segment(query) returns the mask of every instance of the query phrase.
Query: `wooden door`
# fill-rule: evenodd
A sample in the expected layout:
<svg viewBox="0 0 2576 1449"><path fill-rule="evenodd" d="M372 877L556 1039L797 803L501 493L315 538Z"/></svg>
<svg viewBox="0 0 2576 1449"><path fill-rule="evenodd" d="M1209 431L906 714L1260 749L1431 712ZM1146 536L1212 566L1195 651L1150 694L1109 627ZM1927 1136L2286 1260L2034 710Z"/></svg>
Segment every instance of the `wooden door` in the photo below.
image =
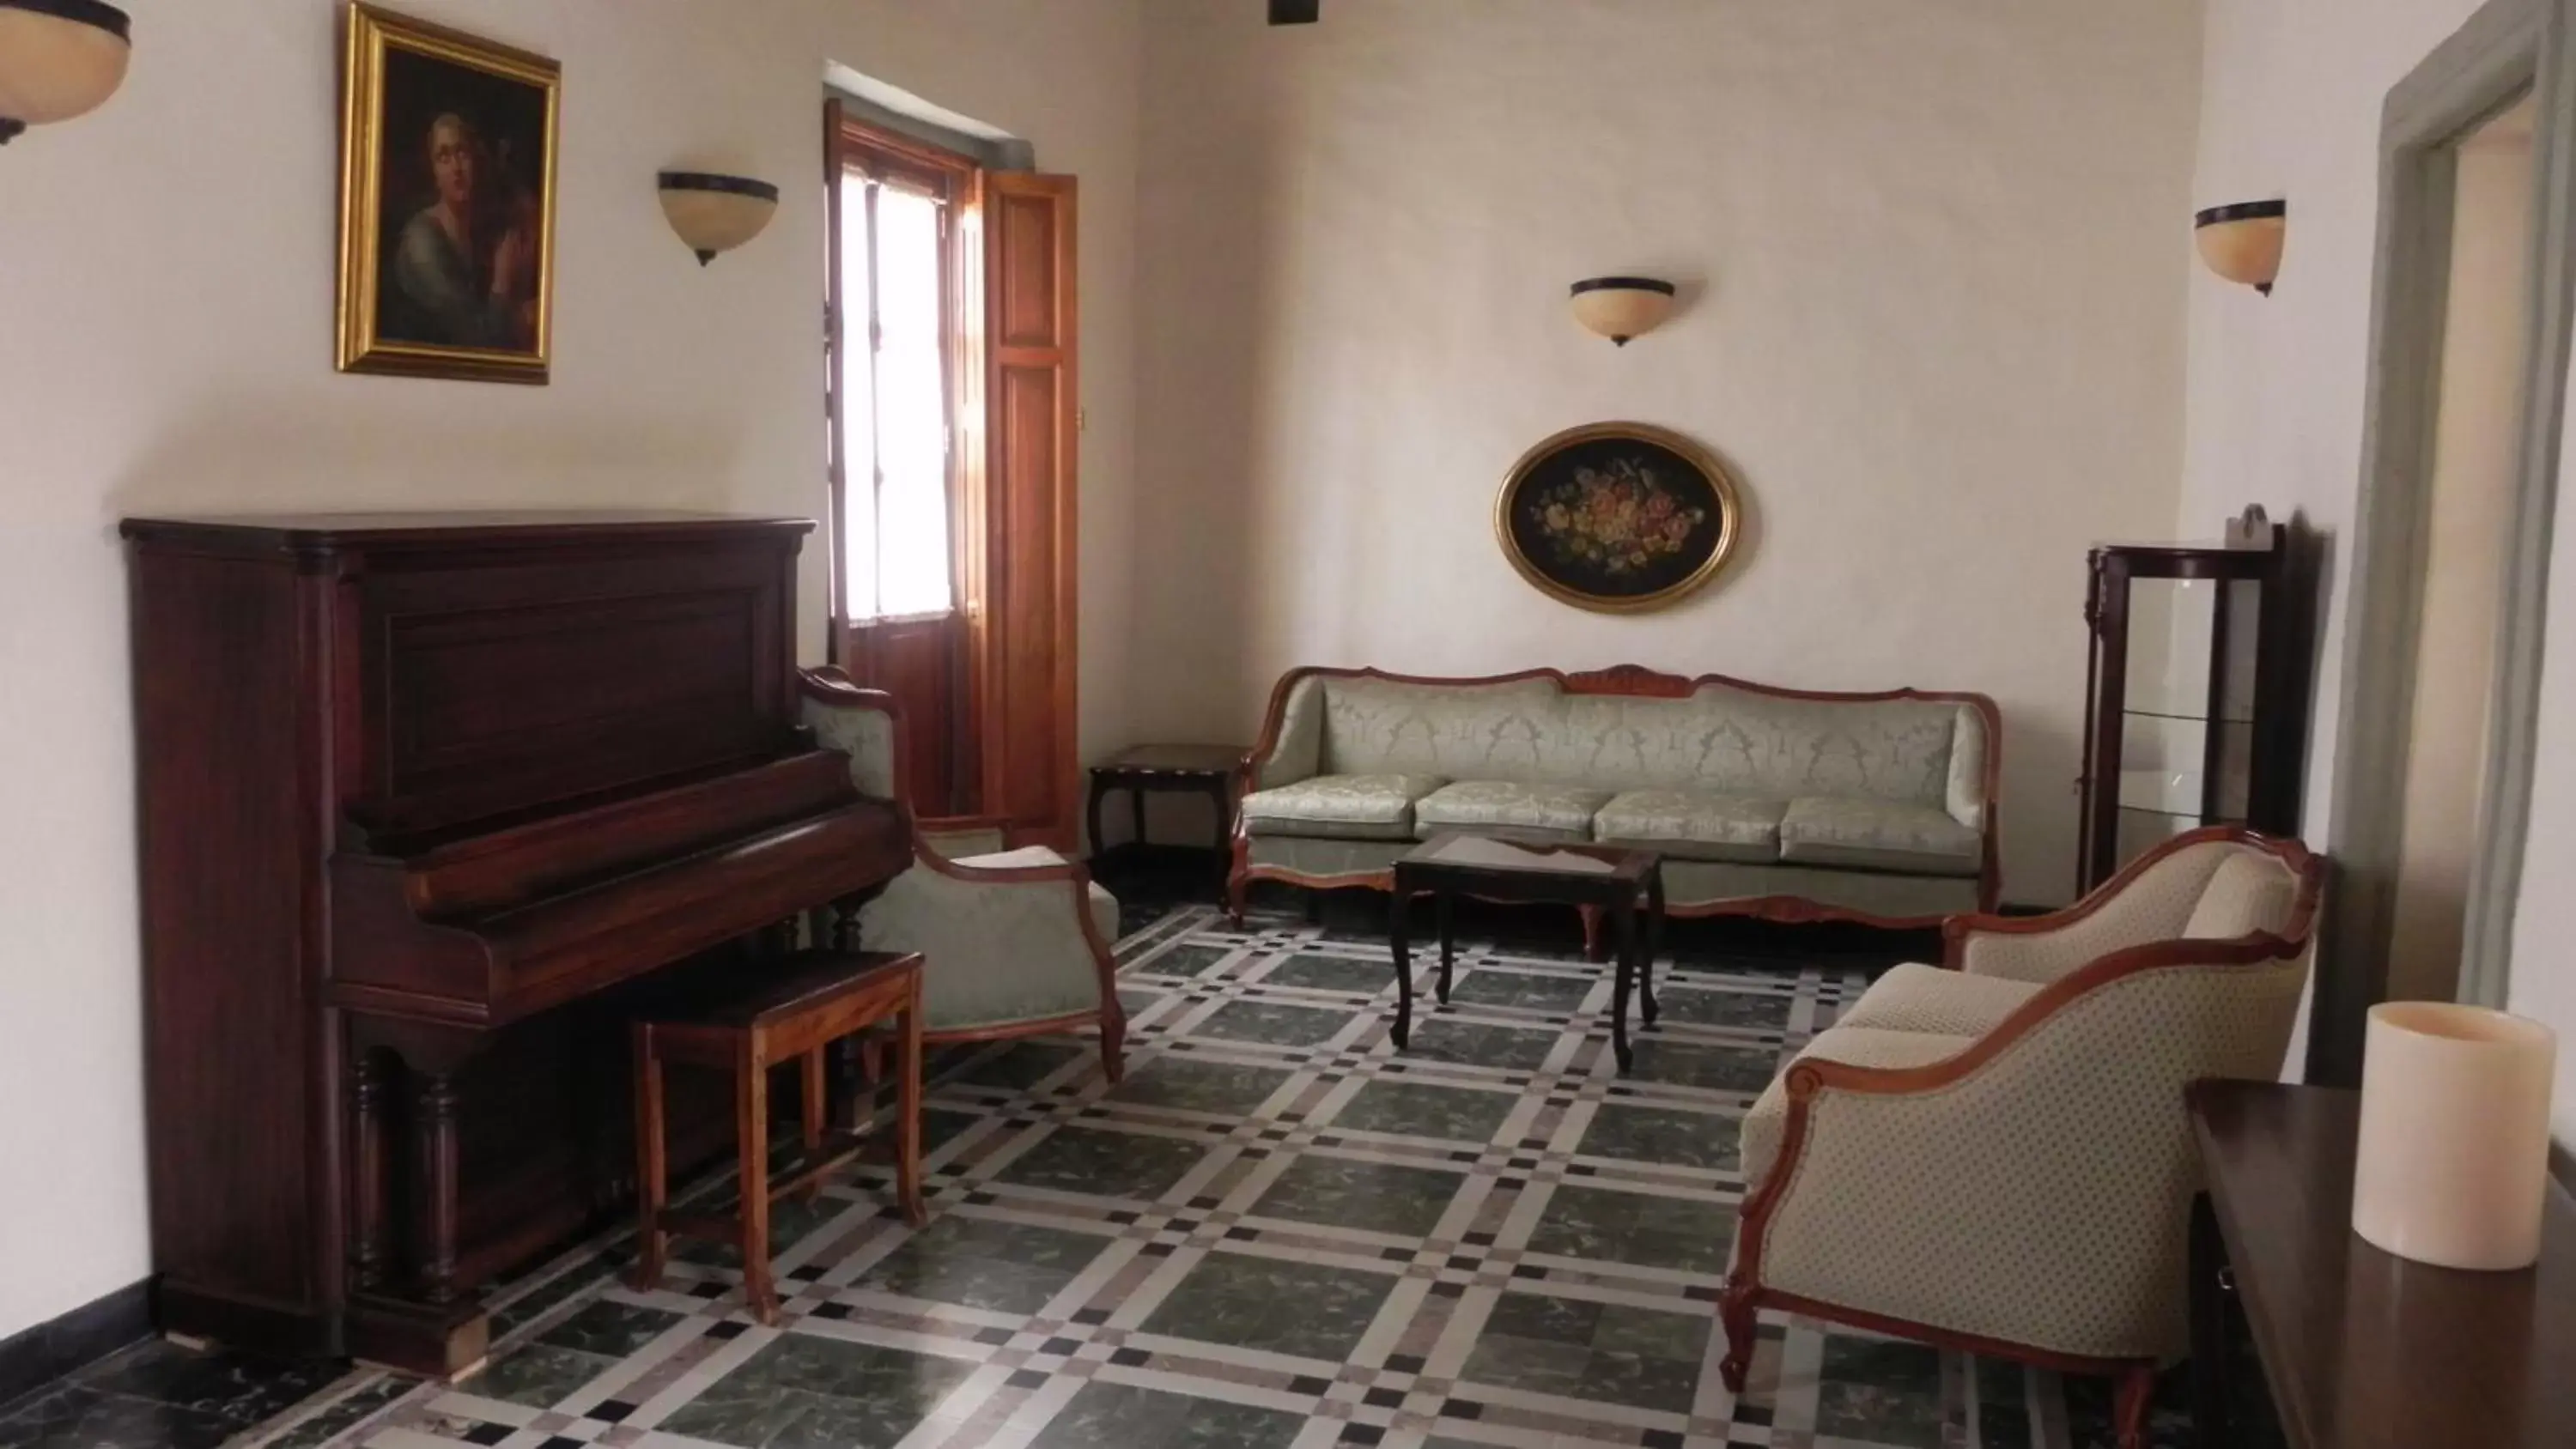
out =
<svg viewBox="0 0 2576 1449"><path fill-rule="evenodd" d="M1007 820L1013 843L1042 843L1069 850L1075 846L1077 683L1077 513L1076 184L1071 176L995 172L984 178L987 466L980 533L987 551L968 625L983 718L981 811Z"/></svg>

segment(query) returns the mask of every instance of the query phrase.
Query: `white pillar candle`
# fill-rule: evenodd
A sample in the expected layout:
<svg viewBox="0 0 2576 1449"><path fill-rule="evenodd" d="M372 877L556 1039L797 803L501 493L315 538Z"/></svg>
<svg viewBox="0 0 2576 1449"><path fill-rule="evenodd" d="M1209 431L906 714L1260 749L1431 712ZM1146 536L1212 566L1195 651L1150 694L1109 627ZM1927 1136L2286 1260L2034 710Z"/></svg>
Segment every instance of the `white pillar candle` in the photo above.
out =
<svg viewBox="0 0 2576 1449"><path fill-rule="evenodd" d="M2541 1023L2483 1008L2427 1002L2392 1002L2373 1007L2368 1015L2352 1223L2360 1237L2394 1255L2445 1267L2487 1270L2525 1269L2537 1259L2546 1189L2555 1034Z"/></svg>

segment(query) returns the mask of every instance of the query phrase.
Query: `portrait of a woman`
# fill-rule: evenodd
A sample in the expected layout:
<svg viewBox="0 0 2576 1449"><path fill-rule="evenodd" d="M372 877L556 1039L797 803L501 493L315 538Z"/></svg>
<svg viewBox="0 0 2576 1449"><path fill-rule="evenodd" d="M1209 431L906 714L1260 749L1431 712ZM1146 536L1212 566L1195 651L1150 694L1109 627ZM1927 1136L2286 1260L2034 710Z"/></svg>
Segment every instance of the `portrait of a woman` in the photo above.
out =
<svg viewBox="0 0 2576 1449"><path fill-rule="evenodd" d="M549 369L554 152L561 69L549 59L357 3L351 7L347 146L348 186L343 205L340 366L348 370L543 383Z"/></svg>
<svg viewBox="0 0 2576 1449"><path fill-rule="evenodd" d="M533 346L539 261L537 203L523 186L509 189L471 117L446 111L430 121L423 151L435 198L412 213L397 235L378 333L386 337L472 347L523 349Z"/></svg>

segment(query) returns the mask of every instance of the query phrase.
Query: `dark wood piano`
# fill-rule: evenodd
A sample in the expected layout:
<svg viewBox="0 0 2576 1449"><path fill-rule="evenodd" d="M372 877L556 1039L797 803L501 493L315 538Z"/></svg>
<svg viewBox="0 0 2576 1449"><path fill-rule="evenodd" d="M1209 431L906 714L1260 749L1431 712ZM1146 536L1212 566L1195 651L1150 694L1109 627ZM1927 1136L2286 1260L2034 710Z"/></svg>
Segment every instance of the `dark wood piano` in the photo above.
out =
<svg viewBox="0 0 2576 1449"><path fill-rule="evenodd" d="M487 1336L476 1287L625 1204L634 1188L624 1021L654 997L765 969L790 918L870 891L909 863L908 828L897 806L856 794L840 754L818 749L797 721L794 610L804 520L634 513L129 519L153 1234L163 1329L287 1352L352 1354L429 1372L454 1372L481 1357ZM722 1084L683 1114L675 1080L675 1150L713 1152L728 1133Z"/></svg>

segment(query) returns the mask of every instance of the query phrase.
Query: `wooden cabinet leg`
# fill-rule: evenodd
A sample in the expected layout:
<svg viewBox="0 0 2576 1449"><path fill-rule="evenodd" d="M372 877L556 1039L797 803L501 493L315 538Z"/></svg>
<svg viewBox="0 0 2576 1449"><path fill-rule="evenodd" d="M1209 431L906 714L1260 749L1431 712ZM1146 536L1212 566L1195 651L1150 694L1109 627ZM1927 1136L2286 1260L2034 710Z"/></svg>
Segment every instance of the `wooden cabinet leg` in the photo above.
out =
<svg viewBox="0 0 2576 1449"><path fill-rule="evenodd" d="M351 1218L349 1265L353 1287L369 1291L382 1285L387 1254L384 1239L387 1159L385 1102L386 1076L381 1056L363 1048L351 1050L348 1087L351 1129L349 1169Z"/></svg>
<svg viewBox="0 0 2576 1449"><path fill-rule="evenodd" d="M638 1023L633 1030L633 1058L638 1186L638 1254L632 1280L637 1288L650 1291L660 1286L665 1267L668 1239L661 1222L668 1193L663 1075L650 1023Z"/></svg>
<svg viewBox="0 0 2576 1449"><path fill-rule="evenodd" d="M414 1107L422 1200L418 1217L416 1263L422 1300L434 1305L452 1304L457 1296L460 1164L458 1128L459 1097L451 1067L414 1071Z"/></svg>
<svg viewBox="0 0 2576 1449"><path fill-rule="evenodd" d="M770 1200L768 1188L767 1147L769 1121L766 1065L747 1045L736 1067L737 1120L740 1205L740 1255L742 1259L746 1303L760 1323L774 1326L779 1317L770 1256Z"/></svg>

